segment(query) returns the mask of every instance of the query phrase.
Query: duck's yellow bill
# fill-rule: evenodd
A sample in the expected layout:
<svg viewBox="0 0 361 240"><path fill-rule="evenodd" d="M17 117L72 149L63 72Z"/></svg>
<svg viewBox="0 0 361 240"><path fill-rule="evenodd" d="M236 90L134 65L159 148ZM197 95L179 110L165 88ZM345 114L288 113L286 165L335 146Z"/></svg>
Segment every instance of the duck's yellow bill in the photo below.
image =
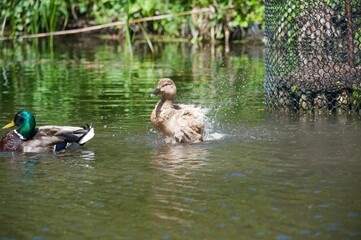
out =
<svg viewBox="0 0 361 240"><path fill-rule="evenodd" d="M13 121L9 123L2 128L3 129L10 128L14 126L15 126L15 122Z"/></svg>

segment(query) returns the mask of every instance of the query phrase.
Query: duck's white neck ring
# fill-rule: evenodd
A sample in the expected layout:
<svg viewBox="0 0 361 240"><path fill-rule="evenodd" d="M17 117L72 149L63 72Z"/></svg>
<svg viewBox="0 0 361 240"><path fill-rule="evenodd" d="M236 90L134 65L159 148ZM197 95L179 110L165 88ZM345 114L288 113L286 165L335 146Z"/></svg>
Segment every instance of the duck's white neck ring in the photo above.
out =
<svg viewBox="0 0 361 240"><path fill-rule="evenodd" d="M13 131L21 138L19 139L26 140L17 130L16 130Z"/></svg>

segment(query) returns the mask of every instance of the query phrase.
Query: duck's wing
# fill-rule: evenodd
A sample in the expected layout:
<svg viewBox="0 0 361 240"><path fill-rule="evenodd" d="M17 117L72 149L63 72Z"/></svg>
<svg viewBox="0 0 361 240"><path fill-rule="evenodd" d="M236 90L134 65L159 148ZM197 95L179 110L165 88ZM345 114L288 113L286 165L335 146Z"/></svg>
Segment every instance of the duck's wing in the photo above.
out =
<svg viewBox="0 0 361 240"><path fill-rule="evenodd" d="M201 142L204 140L202 131L201 133L200 133L187 126L182 126L184 127L178 127L176 128L174 133L174 137L177 142L184 143L188 143Z"/></svg>
<svg viewBox="0 0 361 240"><path fill-rule="evenodd" d="M38 128L36 133L32 139L27 141L23 141L23 152L35 152L52 151L57 152L69 147L73 145L82 145L94 137L94 131L93 127L86 125L88 126L82 127L60 126L42 126Z"/></svg>
<svg viewBox="0 0 361 240"><path fill-rule="evenodd" d="M12 130L2 137L0 141L0 151L16 151L20 152L24 150L23 149L22 145L23 141L18 134L16 134L15 130Z"/></svg>
<svg viewBox="0 0 361 240"><path fill-rule="evenodd" d="M174 119L176 120L175 137L176 141L181 142L198 142L203 141L203 137L205 124L205 120L206 116L205 115L206 111L200 108L196 108L190 105L180 105L180 109L178 110Z"/></svg>
<svg viewBox="0 0 361 240"><path fill-rule="evenodd" d="M181 116L181 120L185 123L182 124L184 124L191 128L195 131L199 133L203 132L205 125L207 109L202 108L198 107L194 107L193 105L180 105L181 109L178 111Z"/></svg>

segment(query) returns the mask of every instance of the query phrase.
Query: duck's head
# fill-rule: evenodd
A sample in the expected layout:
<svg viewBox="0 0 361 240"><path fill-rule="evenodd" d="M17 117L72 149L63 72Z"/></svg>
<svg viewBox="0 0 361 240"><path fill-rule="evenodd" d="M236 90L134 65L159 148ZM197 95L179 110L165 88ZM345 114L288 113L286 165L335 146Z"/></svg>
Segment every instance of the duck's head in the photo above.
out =
<svg viewBox="0 0 361 240"><path fill-rule="evenodd" d="M159 79L157 88L148 96L152 97L158 95L162 95L163 99L169 100L173 100L176 94L176 87L174 83L171 79L167 78L161 78L163 79Z"/></svg>
<svg viewBox="0 0 361 240"><path fill-rule="evenodd" d="M8 128L10 128L14 126L20 127L16 130L18 134L23 140L27 140L33 136L34 134L36 123L34 116L29 112L24 110L22 110L15 114L13 121L4 126L3 129Z"/></svg>

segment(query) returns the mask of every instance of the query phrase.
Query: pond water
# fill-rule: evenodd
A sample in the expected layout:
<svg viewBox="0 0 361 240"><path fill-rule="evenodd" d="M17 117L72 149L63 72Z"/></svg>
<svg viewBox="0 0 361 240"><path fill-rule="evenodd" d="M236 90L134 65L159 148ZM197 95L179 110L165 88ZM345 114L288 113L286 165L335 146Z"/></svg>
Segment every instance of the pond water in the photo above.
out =
<svg viewBox="0 0 361 240"><path fill-rule="evenodd" d="M52 124L79 126L89 122L96 128L95 138L78 151L55 154L26 154L0 153L0 239L257 239L361 239L361 121L359 116L297 116L268 113L264 108L264 93L263 86L264 72L263 45L232 45L228 55L222 47L206 46L196 48L183 43L155 43L155 54L151 53L145 44L135 45L133 56L117 43L92 38L86 35L77 38L54 38L54 49L49 48L45 38L33 44L18 44L4 43L0 51L0 126L7 124L19 109L28 109L36 115L38 125ZM209 109L209 120L213 126L212 133L224 136L216 140L195 144L168 144L151 127L149 116L158 99L148 97L160 77L170 77L176 82L178 90L177 102L195 104ZM1 136L8 131L0 130Z"/></svg>

